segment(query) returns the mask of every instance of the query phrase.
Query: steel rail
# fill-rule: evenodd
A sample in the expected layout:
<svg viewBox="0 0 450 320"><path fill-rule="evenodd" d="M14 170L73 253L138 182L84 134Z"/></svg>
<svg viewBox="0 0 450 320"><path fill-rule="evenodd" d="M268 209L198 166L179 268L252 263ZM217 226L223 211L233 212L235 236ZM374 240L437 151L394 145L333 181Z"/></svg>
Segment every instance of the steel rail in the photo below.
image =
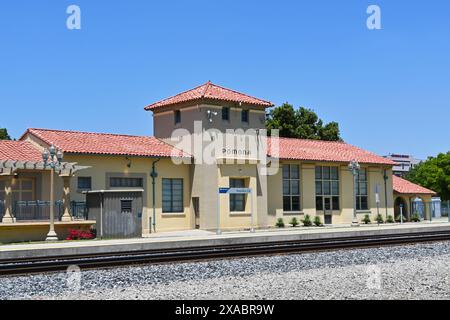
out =
<svg viewBox="0 0 450 320"><path fill-rule="evenodd" d="M77 265L82 270L140 264L156 264L230 258L306 252L356 248L378 247L450 240L450 231L448 232L430 232L393 235L382 235L351 237L345 237L330 239L284 241L233 245L207 246L201 247L158 250L149 250L130 252L123 252L104 254L91 254L54 257L8 260L0 260L0 276L66 271L69 266Z"/></svg>

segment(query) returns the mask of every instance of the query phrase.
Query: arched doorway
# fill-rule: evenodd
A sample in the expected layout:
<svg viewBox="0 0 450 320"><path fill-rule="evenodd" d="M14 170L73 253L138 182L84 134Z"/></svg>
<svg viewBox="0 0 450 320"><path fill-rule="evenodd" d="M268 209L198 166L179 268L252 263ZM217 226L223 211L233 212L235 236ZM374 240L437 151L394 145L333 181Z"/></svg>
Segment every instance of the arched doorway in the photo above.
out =
<svg viewBox="0 0 450 320"><path fill-rule="evenodd" d="M400 207L402 204L403 208L403 215L407 220L408 222L410 219L410 217L408 209L408 205L405 199L401 197L397 197L394 204L394 212L395 216L394 218L396 219L400 217Z"/></svg>

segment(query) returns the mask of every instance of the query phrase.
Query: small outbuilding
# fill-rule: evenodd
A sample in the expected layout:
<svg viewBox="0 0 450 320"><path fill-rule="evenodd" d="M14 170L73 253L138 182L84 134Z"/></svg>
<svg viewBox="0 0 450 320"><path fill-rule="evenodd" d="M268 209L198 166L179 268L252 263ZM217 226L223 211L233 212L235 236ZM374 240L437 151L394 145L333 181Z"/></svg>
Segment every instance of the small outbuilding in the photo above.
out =
<svg viewBox="0 0 450 320"><path fill-rule="evenodd" d="M138 189L134 190L105 190L89 191L85 192L86 196L86 202L89 220L96 220L97 236L103 239L115 239L138 238L142 237L142 223L143 201L144 189Z"/></svg>

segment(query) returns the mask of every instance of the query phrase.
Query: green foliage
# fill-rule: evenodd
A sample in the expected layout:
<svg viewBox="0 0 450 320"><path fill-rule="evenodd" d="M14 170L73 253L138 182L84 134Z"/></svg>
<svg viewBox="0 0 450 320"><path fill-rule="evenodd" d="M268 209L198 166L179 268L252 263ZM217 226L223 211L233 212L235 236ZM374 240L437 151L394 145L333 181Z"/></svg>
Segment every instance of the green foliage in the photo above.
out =
<svg viewBox="0 0 450 320"><path fill-rule="evenodd" d="M302 107L297 110L295 110L293 106L285 102L282 106L275 108L269 113L266 125L269 130L274 129L280 129L280 137L296 138L331 141L341 141L339 125L337 122L331 122L325 125L323 122L313 110Z"/></svg>
<svg viewBox="0 0 450 320"><path fill-rule="evenodd" d="M376 222L379 224L384 224L384 219L382 215L380 214L378 214L376 218Z"/></svg>
<svg viewBox="0 0 450 320"><path fill-rule="evenodd" d="M11 139L6 128L0 128L0 140L11 140Z"/></svg>
<svg viewBox="0 0 450 320"><path fill-rule="evenodd" d="M304 219L303 218L302 222L305 227L310 227L314 224L313 223L311 219L310 215L306 215Z"/></svg>
<svg viewBox="0 0 450 320"><path fill-rule="evenodd" d="M386 222L390 224L391 224L395 223L394 218L392 215L388 215Z"/></svg>
<svg viewBox="0 0 450 320"><path fill-rule="evenodd" d="M400 222L404 221L402 222L407 222L407 218L403 215L398 215L395 219L396 222Z"/></svg>
<svg viewBox="0 0 450 320"><path fill-rule="evenodd" d="M280 228L284 228L285 226L284 220L281 218L279 218L276 223L276 227Z"/></svg>
<svg viewBox="0 0 450 320"><path fill-rule="evenodd" d="M295 228L296 227L300 224L299 223L297 219L297 218L294 217L290 222L291 225L293 225L291 226Z"/></svg>
<svg viewBox="0 0 450 320"><path fill-rule="evenodd" d="M411 216L411 221L414 222L419 222L421 221L421 217L420 216L417 212L415 213Z"/></svg>
<svg viewBox="0 0 450 320"><path fill-rule="evenodd" d="M362 222L365 224L370 224L371 222L370 216L367 214L366 214L363 219Z"/></svg>
<svg viewBox="0 0 450 320"><path fill-rule="evenodd" d="M410 173L406 177L407 180L437 192L443 201L450 200L450 151L445 154L443 152L436 157L430 157L427 161L423 162L412 169Z"/></svg>
<svg viewBox="0 0 450 320"><path fill-rule="evenodd" d="M317 215L314 219L314 222L313 222L315 226L319 227L322 226L322 222L320 217L318 216Z"/></svg>

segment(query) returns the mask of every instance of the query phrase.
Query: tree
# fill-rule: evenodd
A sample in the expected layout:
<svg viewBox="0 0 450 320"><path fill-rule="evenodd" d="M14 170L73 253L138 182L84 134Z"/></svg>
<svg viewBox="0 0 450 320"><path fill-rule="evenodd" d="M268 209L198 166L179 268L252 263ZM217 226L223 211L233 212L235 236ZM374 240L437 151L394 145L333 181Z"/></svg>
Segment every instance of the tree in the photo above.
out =
<svg viewBox="0 0 450 320"><path fill-rule="evenodd" d="M436 157L429 157L427 161L423 162L412 169L406 177L407 180L437 192L444 201L450 200L450 151L445 154L443 152Z"/></svg>
<svg viewBox="0 0 450 320"><path fill-rule="evenodd" d="M0 140L11 140L11 139L6 128L0 128Z"/></svg>
<svg viewBox="0 0 450 320"><path fill-rule="evenodd" d="M280 137L296 138L320 140L333 141L341 141L339 125L337 122L331 122L325 125L323 122L313 110L302 107L297 110L295 110L293 106L288 103L284 103L282 106L275 108L269 113L266 125L269 130L276 129L280 129Z"/></svg>

